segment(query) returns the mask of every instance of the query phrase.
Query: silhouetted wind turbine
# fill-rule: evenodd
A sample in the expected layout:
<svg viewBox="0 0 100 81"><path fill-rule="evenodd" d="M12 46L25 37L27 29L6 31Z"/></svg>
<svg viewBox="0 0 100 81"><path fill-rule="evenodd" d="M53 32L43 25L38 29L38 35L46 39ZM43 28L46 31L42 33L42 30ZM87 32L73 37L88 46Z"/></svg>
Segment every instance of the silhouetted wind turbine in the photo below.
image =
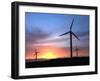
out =
<svg viewBox="0 0 100 81"><path fill-rule="evenodd" d="M71 58L73 54L72 53L72 35L79 40L79 39L72 31L73 24L74 22L74 17L70 26L70 30L69 31L64 33L58 36L62 36L65 35L70 34L70 50Z"/></svg>
<svg viewBox="0 0 100 81"><path fill-rule="evenodd" d="M35 57L36 55L35 59L37 60L37 54L39 53L36 48L34 51Z"/></svg>
<svg viewBox="0 0 100 81"><path fill-rule="evenodd" d="M76 53L77 58L78 56L78 48L76 44L76 50L75 48Z"/></svg>

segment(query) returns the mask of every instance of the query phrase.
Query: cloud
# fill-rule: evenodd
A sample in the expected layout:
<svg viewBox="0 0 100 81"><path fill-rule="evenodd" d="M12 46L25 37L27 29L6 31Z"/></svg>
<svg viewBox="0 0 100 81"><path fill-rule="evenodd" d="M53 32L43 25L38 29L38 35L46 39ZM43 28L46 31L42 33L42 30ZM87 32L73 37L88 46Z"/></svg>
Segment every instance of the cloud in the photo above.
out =
<svg viewBox="0 0 100 81"><path fill-rule="evenodd" d="M56 43L59 42L57 43L63 42L69 40L69 36L65 36L61 37L57 36L51 36L47 38L47 39L39 41L38 43Z"/></svg>
<svg viewBox="0 0 100 81"><path fill-rule="evenodd" d="M43 46L48 46L49 45L50 46L55 45L53 46L64 47L69 47L69 43L70 39L69 40L69 35L67 35L60 37L57 35L56 37L53 33L53 35L50 33L46 32L41 29L37 27L32 27L30 30L26 29L26 50L30 49L34 49L32 47L36 46L37 47L42 45ZM77 42L79 44L79 48L82 49L88 49L89 47L89 32L76 32L75 34L79 37L80 41ZM74 43L76 44L77 43L73 42L73 46L75 46ZM74 42L76 40L77 41L75 38L75 40L73 39Z"/></svg>
<svg viewBox="0 0 100 81"><path fill-rule="evenodd" d="M76 33L79 38L88 37L89 37L89 31L84 31L86 32L76 32Z"/></svg>
<svg viewBox="0 0 100 81"><path fill-rule="evenodd" d="M40 29L37 27L32 27L32 29L28 30L27 28L25 32L26 34L25 33L26 42L29 42L32 43L30 42L35 43L39 40L47 38L49 35L50 37L50 33L45 32L41 29Z"/></svg>
<svg viewBox="0 0 100 81"><path fill-rule="evenodd" d="M51 34L46 32L41 29L37 27L32 27L31 29L27 29L26 27L25 34L25 43L26 41L25 45L26 51L30 50L32 45L37 43L38 41L43 40L49 37Z"/></svg>

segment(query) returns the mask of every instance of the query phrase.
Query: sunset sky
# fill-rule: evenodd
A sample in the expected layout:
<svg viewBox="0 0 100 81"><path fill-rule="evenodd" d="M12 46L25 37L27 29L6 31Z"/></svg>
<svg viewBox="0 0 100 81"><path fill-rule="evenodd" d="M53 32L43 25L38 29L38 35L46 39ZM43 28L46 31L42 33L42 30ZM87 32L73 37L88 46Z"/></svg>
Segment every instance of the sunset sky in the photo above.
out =
<svg viewBox="0 0 100 81"><path fill-rule="evenodd" d="M73 37L73 56L76 56L76 50L75 52L76 46L76 44L79 50L78 53L78 57L89 56L89 16L87 15L81 15L61 14L42 13L40 13L26 12L25 15L25 47L25 58L28 59L35 59L35 51L33 50L37 49L38 52L37 57L39 59L49 59L62 58L66 58L70 57L70 46L69 41L70 43L69 34L62 36L58 36L60 35L70 30L70 25L72 22L73 17L75 17L73 26L72 31L79 37L80 41Z"/></svg>

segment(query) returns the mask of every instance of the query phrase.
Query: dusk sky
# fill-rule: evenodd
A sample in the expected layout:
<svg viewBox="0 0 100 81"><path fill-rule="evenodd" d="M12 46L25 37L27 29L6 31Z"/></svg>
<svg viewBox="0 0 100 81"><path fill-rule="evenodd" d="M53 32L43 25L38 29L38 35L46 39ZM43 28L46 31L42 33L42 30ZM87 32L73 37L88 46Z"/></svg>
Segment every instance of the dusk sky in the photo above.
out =
<svg viewBox="0 0 100 81"><path fill-rule="evenodd" d="M73 24L72 31L79 37L80 41L78 40L73 36L73 56L77 55L76 54L76 50L75 52L76 46L76 44L79 50L79 56L89 56L89 17L88 15L84 15L64 14L58 14L44 13L40 13L26 12L25 15L25 46L26 44L25 53L26 59L35 59L34 53L34 49L38 49L36 50L40 53L38 53L38 58L47 59L59 58L63 58L70 57L70 46L69 41L70 43L69 34L62 36L58 36L64 33L69 31L71 23L74 17L74 22Z"/></svg>

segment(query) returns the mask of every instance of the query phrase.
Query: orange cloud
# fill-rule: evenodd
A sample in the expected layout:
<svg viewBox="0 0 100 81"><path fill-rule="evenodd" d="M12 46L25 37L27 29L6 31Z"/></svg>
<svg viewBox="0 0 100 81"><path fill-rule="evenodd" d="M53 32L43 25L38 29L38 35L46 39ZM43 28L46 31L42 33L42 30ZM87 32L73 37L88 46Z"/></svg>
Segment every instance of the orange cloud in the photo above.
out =
<svg viewBox="0 0 100 81"><path fill-rule="evenodd" d="M38 50L39 54L38 52L37 57L39 59L50 59L61 58L65 58L70 56L69 50L67 48L63 48L51 46L40 46L39 45ZM33 51L33 53L31 52L27 52L26 55L26 59L35 59L35 55Z"/></svg>
<svg viewBox="0 0 100 81"><path fill-rule="evenodd" d="M38 46L37 51L40 53L37 53L37 59L51 59L62 58L66 58L70 57L70 49L66 48L65 46L65 48L63 47L49 46ZM35 56L34 48L35 48L37 47L33 47L33 50L27 51L25 55L25 59L36 59L36 54ZM89 50L83 49L81 50L79 50L78 53L78 57L79 57L89 56ZM73 56L76 56L76 51L73 51Z"/></svg>

